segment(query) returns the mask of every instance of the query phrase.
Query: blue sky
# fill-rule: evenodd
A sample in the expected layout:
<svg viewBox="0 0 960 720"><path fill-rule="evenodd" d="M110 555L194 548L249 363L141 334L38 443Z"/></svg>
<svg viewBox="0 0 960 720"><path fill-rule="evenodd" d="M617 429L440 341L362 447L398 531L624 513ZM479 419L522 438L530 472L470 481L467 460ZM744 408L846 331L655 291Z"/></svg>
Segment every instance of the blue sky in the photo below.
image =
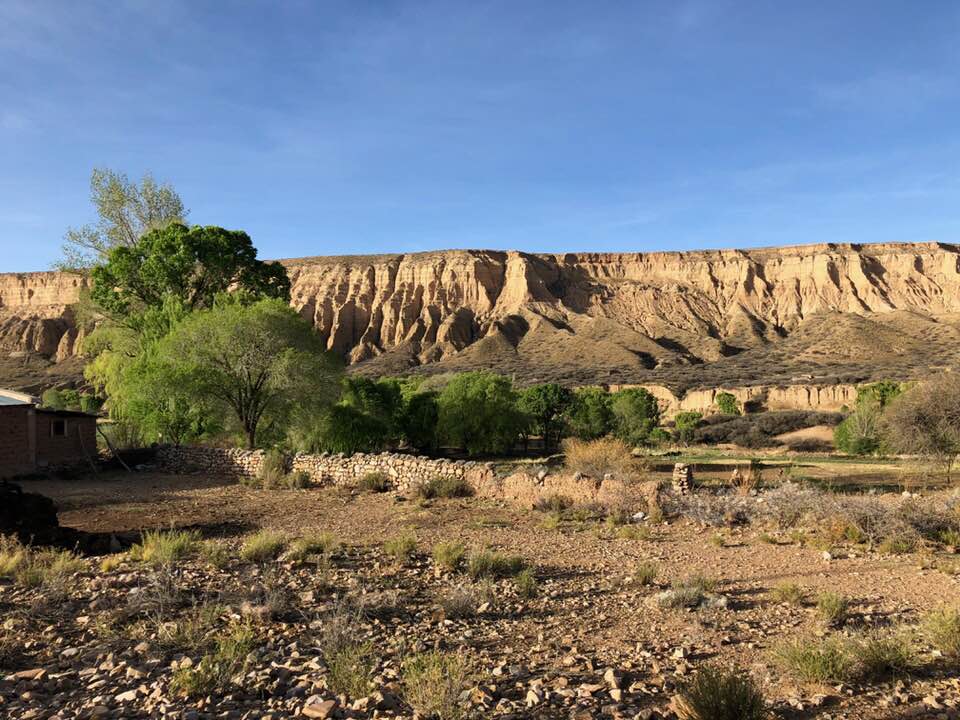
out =
<svg viewBox="0 0 960 720"><path fill-rule="evenodd" d="M193 222L245 229L266 257L480 247L552 252L583 250L638 251L821 242L960 240L960 4L951 1L897 2L561 2L291 2L177 2L0 0L0 271L44 269L57 259L64 229L93 220L87 180L94 165L138 175L147 170L179 189Z"/></svg>

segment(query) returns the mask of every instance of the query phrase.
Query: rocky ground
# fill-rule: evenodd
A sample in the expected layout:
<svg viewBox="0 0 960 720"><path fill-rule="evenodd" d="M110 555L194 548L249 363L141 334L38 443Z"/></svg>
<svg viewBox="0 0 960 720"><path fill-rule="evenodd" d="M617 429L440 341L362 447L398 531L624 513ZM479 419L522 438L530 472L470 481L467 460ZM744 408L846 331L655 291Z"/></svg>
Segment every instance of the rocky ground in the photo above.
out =
<svg viewBox="0 0 960 720"><path fill-rule="evenodd" d="M960 685L952 660L916 629L923 615L937 606L960 603L960 591L948 547L893 556L855 545L824 549L813 527L789 533L758 524L710 529L682 517L614 527L584 509L554 515L475 498L419 501L390 493L370 494L331 489L259 490L209 478L120 473L87 480L29 482L24 489L52 495L62 507L60 523L93 532L176 527L194 530L179 544L74 561L36 558L37 575L15 574L1 581L0 716L25 719L143 717L183 718L410 717L436 700L442 717L675 718L673 696L702 667L718 663L754 677L776 718L960 718ZM815 683L798 680L773 657L783 640L857 639L874 630L908 633L915 651L909 672ZM851 603L844 617L828 626L814 599L824 591L844 595ZM705 590L696 607L668 607L665 597L693 577ZM449 550L446 567L432 556L440 542L463 546L464 558ZM797 585L806 599L786 599L774 590L786 580ZM479 564L485 548L502 554L503 563ZM264 547L252 548L249 537L263 528L278 537L257 536ZM519 574L511 558L520 557L530 572Z"/></svg>

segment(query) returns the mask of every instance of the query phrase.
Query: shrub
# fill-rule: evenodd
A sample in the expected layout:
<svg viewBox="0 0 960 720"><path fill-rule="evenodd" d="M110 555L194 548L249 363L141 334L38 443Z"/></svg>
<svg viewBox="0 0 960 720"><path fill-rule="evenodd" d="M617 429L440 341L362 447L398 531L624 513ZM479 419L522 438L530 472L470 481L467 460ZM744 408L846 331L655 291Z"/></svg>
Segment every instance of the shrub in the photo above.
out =
<svg viewBox="0 0 960 720"><path fill-rule="evenodd" d="M140 543L131 547L130 557L134 560L157 565L169 565L196 552L200 541L200 535L197 531L171 530L148 530L143 535Z"/></svg>
<svg viewBox="0 0 960 720"><path fill-rule="evenodd" d="M893 400L884 411L881 424L881 434L886 444L896 452L919 455L943 469L949 484L953 465L960 452L960 377L955 373L940 373L936 379L918 383Z"/></svg>
<svg viewBox="0 0 960 720"><path fill-rule="evenodd" d="M817 611L823 621L830 625L842 625L847 618L849 607L849 602L847 598L840 594L832 592L824 592L817 596Z"/></svg>
<svg viewBox="0 0 960 720"><path fill-rule="evenodd" d="M693 608L701 606L707 598L708 593L712 593L716 589L717 581L700 574L695 574L686 578L674 581L669 590L662 593L658 596L658 602L662 607L677 608Z"/></svg>
<svg viewBox="0 0 960 720"><path fill-rule="evenodd" d="M170 686L173 693L194 697L206 695L224 687L234 675L243 670L246 664L246 658L255 646L255 635L251 626L245 624L235 626L216 640L215 648L210 654L203 656L195 667L181 668L174 673Z"/></svg>
<svg viewBox="0 0 960 720"><path fill-rule="evenodd" d="M643 541L651 539L652 534L649 528L643 525L634 525L632 524L619 526L616 531L616 537L622 539L637 541Z"/></svg>
<svg viewBox="0 0 960 720"><path fill-rule="evenodd" d="M547 530L559 530L561 527L563 518L561 513L557 512L548 512L543 518L540 523L541 527Z"/></svg>
<svg viewBox="0 0 960 720"><path fill-rule="evenodd" d="M322 532L298 538L292 542L286 557L294 562L303 562L312 556L321 556L328 557L336 553L342 545L332 533Z"/></svg>
<svg viewBox="0 0 960 720"><path fill-rule="evenodd" d="M706 491L682 495L671 493L662 493L664 509L672 513L682 515L702 524L715 527L736 525L748 522L757 511L756 503L750 498L732 494L727 491L716 493Z"/></svg>
<svg viewBox="0 0 960 720"><path fill-rule="evenodd" d="M404 698L419 716L441 720L458 720L465 715L459 704L459 697L468 684L470 676L466 660L462 654L447 654L434 651L419 654L407 659L403 664L401 677Z"/></svg>
<svg viewBox="0 0 960 720"><path fill-rule="evenodd" d="M928 614L924 619L922 625L923 631L937 650L950 660L956 662L960 659L960 609L952 608L942 608Z"/></svg>
<svg viewBox="0 0 960 720"><path fill-rule="evenodd" d="M783 582L773 587L770 591L770 596L775 602L784 603L796 606L800 606L805 602L806 593L800 586L795 583L789 582Z"/></svg>
<svg viewBox="0 0 960 720"><path fill-rule="evenodd" d="M329 408L321 417L315 433L300 444L306 451L322 451L352 455L359 452L379 452L387 446L390 435L390 427L381 419L373 416L356 407L342 403L337 403Z"/></svg>
<svg viewBox="0 0 960 720"><path fill-rule="evenodd" d="M716 394L714 398L714 402L720 414L727 415L741 415L740 407L736 398L732 393L721 391Z"/></svg>
<svg viewBox="0 0 960 720"><path fill-rule="evenodd" d="M377 493L381 493L386 492L390 489L391 483L389 476L385 473L381 472L371 472L364 475L360 480L358 484L358 489L364 492Z"/></svg>
<svg viewBox="0 0 960 720"><path fill-rule="evenodd" d="M702 412L684 411L676 414L674 418L674 426L675 428L674 437L677 441L686 445L693 441L696 429L703 417Z"/></svg>
<svg viewBox="0 0 960 720"><path fill-rule="evenodd" d="M898 555L912 552L916 549L918 542L916 537L911 534L902 534L889 537L883 540L878 547L878 551L882 553Z"/></svg>
<svg viewBox="0 0 960 720"><path fill-rule="evenodd" d="M633 457L629 446L618 438L604 438L588 441L579 440L571 438L564 441L562 447L565 457L565 467L570 471L582 473L593 478L602 479L607 473L623 477L632 475L636 468L636 462Z"/></svg>
<svg viewBox="0 0 960 720"><path fill-rule="evenodd" d="M874 632L853 643L852 650L858 664L859 675L867 679L878 680L911 672L918 665L912 645L906 637L900 634Z"/></svg>
<svg viewBox="0 0 960 720"><path fill-rule="evenodd" d="M465 548L462 543L452 542L437 543L433 548L432 554L435 562L440 566L450 571L454 571L458 569L462 562L465 556Z"/></svg>
<svg viewBox="0 0 960 720"><path fill-rule="evenodd" d="M248 537L241 548L240 555L244 560L254 562L262 562L274 559L280 555L287 543L286 538L283 534L268 530L262 530Z"/></svg>
<svg viewBox="0 0 960 720"><path fill-rule="evenodd" d="M534 504L534 509L542 512L561 513L569 508L573 506L573 501L569 497L558 494L551 494L549 495L540 497Z"/></svg>
<svg viewBox="0 0 960 720"><path fill-rule="evenodd" d="M785 642L776 647L773 652L774 661L782 671L802 681L824 683L838 683L847 681L853 676L854 662L846 644L841 640L833 639L800 638Z"/></svg>
<svg viewBox="0 0 960 720"><path fill-rule="evenodd" d="M270 449L265 454L257 476L260 486L267 489L283 487L287 472L287 463L286 458L283 453L276 449Z"/></svg>
<svg viewBox="0 0 960 720"><path fill-rule="evenodd" d="M518 594L521 598L528 599L535 597L538 591L538 585L536 577L532 569L528 567L519 572L515 577L514 581Z"/></svg>
<svg viewBox="0 0 960 720"><path fill-rule="evenodd" d="M207 563L216 568L223 568L229 563L230 557L228 549L220 543L213 541L207 541L200 546L200 555Z"/></svg>
<svg viewBox="0 0 960 720"><path fill-rule="evenodd" d="M440 600L440 605L446 619L455 620L474 616L480 603L474 588L464 585L458 585L447 592Z"/></svg>
<svg viewBox="0 0 960 720"><path fill-rule="evenodd" d="M470 556L468 563L468 572L473 579L488 578L494 579L515 576L525 569L526 564L522 557L505 555L488 550L483 550Z"/></svg>
<svg viewBox="0 0 960 720"><path fill-rule="evenodd" d="M655 563L649 562L642 562L633 570L632 579L636 584L643 586L648 586L653 585L659 572L659 568Z"/></svg>
<svg viewBox="0 0 960 720"><path fill-rule="evenodd" d="M419 497L424 499L469 497L473 495L473 488L467 480L461 477L446 476L444 477L435 477L424 483L419 484L416 488L415 494Z"/></svg>
<svg viewBox="0 0 960 720"><path fill-rule="evenodd" d="M709 543L715 547L722 548L726 546L726 540L723 535L717 534L713 534L709 539Z"/></svg>
<svg viewBox="0 0 960 720"><path fill-rule="evenodd" d="M416 550L417 544L417 538L413 535L408 534L386 540L383 544L384 551L398 562L402 562L410 558Z"/></svg>
<svg viewBox="0 0 960 720"><path fill-rule="evenodd" d="M767 717L763 694L750 676L739 669L709 666L700 669L691 681L682 686L677 703L679 716L685 720L760 720Z"/></svg>
<svg viewBox="0 0 960 720"><path fill-rule="evenodd" d="M371 687L371 676L373 668L373 648L371 642L363 643L349 642L324 655L324 659L327 666L328 674L327 680L331 689L338 694L344 694L352 698L359 698L368 695Z"/></svg>

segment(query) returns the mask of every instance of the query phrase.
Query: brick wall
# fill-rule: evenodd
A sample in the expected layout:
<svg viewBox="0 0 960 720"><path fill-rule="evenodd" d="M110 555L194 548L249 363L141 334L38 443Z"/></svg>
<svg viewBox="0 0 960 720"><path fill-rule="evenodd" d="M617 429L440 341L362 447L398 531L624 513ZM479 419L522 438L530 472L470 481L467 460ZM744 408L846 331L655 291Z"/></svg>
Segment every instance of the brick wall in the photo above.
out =
<svg viewBox="0 0 960 720"><path fill-rule="evenodd" d="M0 478L27 473L33 470L32 460L29 443L29 415L32 409L29 405L16 406L0 406Z"/></svg>
<svg viewBox="0 0 960 720"><path fill-rule="evenodd" d="M79 466L86 463L87 458L96 459L97 452L96 437L96 417L55 413L38 410L36 414L37 464L39 468L70 466ZM61 436L53 434L53 427L56 422L66 423L66 434Z"/></svg>

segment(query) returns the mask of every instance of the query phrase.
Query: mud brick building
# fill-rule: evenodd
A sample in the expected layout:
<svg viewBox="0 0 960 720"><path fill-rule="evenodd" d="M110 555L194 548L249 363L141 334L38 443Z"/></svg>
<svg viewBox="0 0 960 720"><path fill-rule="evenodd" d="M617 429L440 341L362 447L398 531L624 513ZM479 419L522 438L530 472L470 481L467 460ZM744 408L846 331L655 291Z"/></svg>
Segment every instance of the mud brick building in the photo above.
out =
<svg viewBox="0 0 960 720"><path fill-rule="evenodd" d="M0 479L49 469L80 466L95 458L97 452L96 439L96 417L85 413L68 411L59 411L38 407L37 399L28 395L0 389Z"/></svg>

